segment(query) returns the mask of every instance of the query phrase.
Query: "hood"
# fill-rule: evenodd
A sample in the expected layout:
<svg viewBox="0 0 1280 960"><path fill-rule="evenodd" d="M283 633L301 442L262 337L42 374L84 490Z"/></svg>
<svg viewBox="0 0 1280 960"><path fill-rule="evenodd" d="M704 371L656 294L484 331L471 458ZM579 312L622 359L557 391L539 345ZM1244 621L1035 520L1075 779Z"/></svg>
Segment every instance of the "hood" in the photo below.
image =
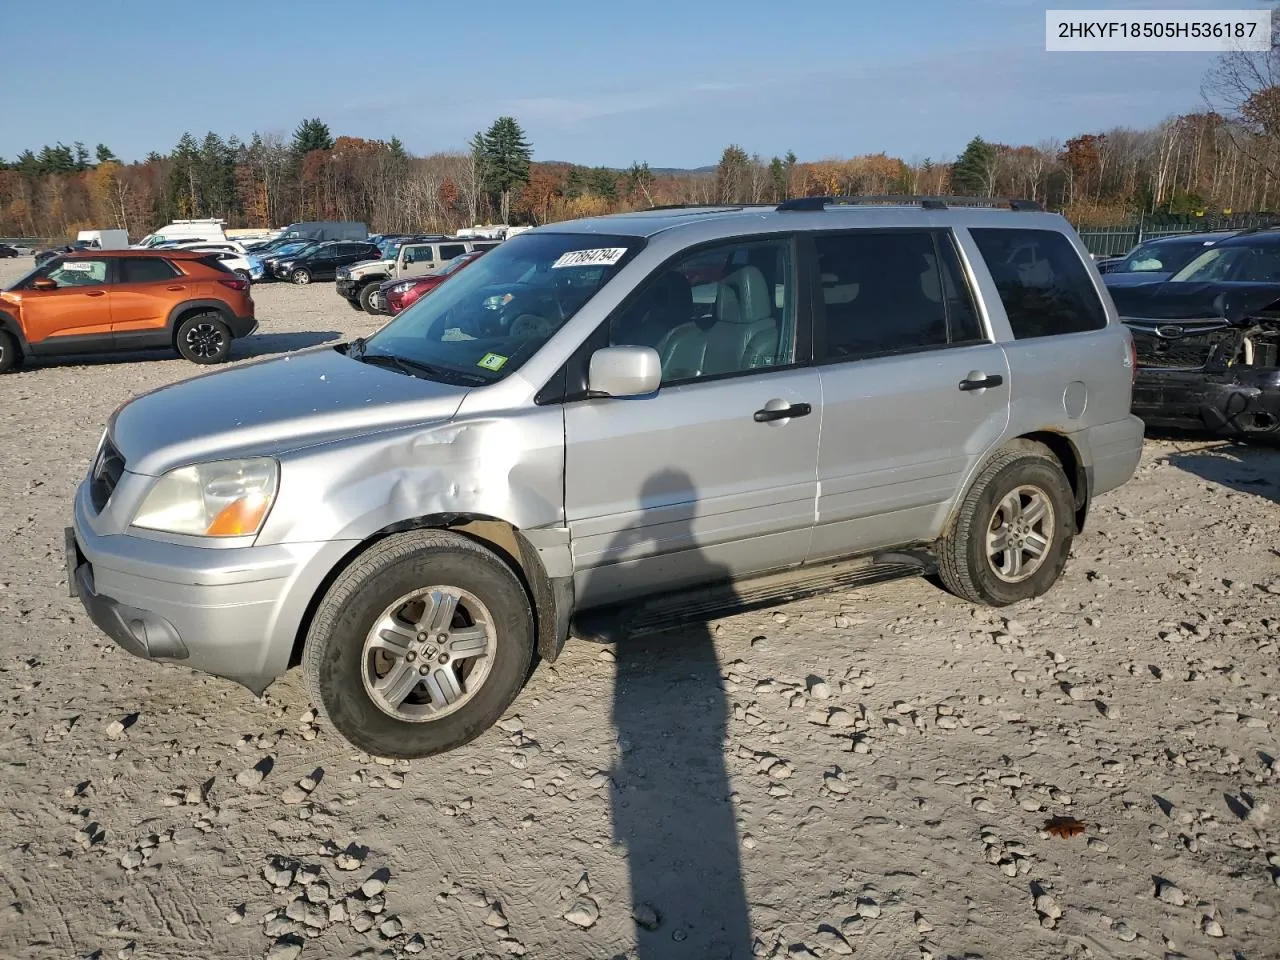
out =
<svg viewBox="0 0 1280 960"><path fill-rule="evenodd" d="M1180 320L1205 319L1223 319L1237 324L1261 312L1274 312L1280 309L1280 283L1229 282L1187 282L1183 281L1112 287L1109 291L1121 317Z"/></svg>
<svg viewBox="0 0 1280 960"><path fill-rule="evenodd" d="M139 396L118 409L109 422L110 433L130 472L157 476L176 466L211 459L280 454L312 444L410 425L449 420L456 412L468 388L432 382L354 360L330 345L198 376Z"/></svg>
<svg viewBox="0 0 1280 960"><path fill-rule="evenodd" d="M384 259L374 259L358 261L347 266L344 269L352 271L380 266L386 268L396 261L393 259L382 258Z"/></svg>
<svg viewBox="0 0 1280 960"><path fill-rule="evenodd" d="M1104 273L1103 278L1104 282L1108 287L1155 283L1166 281L1172 274L1168 272L1142 271L1140 272Z"/></svg>

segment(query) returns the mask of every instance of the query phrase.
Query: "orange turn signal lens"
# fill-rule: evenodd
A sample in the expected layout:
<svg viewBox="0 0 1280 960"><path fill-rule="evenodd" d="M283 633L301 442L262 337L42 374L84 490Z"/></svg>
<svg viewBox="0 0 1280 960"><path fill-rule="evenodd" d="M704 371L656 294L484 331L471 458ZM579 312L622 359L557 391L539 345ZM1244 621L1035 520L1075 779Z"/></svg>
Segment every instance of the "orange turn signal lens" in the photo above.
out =
<svg viewBox="0 0 1280 960"><path fill-rule="evenodd" d="M266 497L254 496L237 500L221 510L206 530L207 536L243 536L256 534L268 509L269 501Z"/></svg>

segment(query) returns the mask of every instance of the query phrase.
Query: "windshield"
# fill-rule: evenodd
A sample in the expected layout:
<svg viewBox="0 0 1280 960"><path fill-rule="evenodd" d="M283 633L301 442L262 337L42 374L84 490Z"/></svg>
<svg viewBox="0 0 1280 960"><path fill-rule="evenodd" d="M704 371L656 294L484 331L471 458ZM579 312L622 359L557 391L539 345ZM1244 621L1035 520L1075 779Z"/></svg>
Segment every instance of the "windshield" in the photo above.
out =
<svg viewBox="0 0 1280 960"><path fill-rule="evenodd" d="M479 384L498 381L521 366L616 274L644 244L642 238L546 232L524 234L488 253L460 275L409 307L352 352L357 358L392 357L411 362L430 376Z"/></svg>
<svg viewBox="0 0 1280 960"><path fill-rule="evenodd" d="M405 241L397 239L398 240L384 240L379 243L378 247L381 259L394 260L397 256L400 248Z"/></svg>
<svg viewBox="0 0 1280 960"><path fill-rule="evenodd" d="M1156 272L1173 273L1181 269L1194 257L1205 249L1203 242L1163 243L1154 242L1141 245L1130 253L1113 269L1112 273L1135 273Z"/></svg>
<svg viewBox="0 0 1280 960"><path fill-rule="evenodd" d="M297 253L308 248L313 244L309 241L302 241L300 242L293 242L285 244L278 248L275 253L282 255L287 255Z"/></svg>
<svg viewBox="0 0 1280 960"><path fill-rule="evenodd" d="M1170 278L1174 282L1203 282L1226 281L1259 282L1280 282L1280 244L1267 244L1218 246L1203 252Z"/></svg>

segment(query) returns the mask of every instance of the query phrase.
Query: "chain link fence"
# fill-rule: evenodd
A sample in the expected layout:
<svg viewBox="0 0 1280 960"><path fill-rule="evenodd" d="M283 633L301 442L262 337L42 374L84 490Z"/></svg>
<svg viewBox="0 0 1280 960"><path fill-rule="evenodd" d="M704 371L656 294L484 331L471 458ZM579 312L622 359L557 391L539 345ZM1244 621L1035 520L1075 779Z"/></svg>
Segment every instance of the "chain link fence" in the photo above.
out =
<svg viewBox="0 0 1280 960"><path fill-rule="evenodd" d="M1123 224L1101 225L1073 224L1090 253L1100 256L1122 256L1142 242L1163 237L1187 235L1202 232L1231 231L1252 228L1265 228L1280 225L1280 214L1260 213L1220 214L1198 216L1141 216Z"/></svg>

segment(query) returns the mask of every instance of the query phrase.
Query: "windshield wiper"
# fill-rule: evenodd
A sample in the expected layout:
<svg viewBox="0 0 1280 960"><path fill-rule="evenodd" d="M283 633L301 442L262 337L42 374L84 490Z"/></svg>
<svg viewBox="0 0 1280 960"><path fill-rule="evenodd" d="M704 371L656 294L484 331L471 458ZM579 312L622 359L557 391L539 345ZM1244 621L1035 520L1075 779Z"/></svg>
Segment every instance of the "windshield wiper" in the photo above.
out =
<svg viewBox="0 0 1280 960"><path fill-rule="evenodd" d="M360 355L356 358L362 362L394 367L411 376L459 385L480 386L490 382L483 376L441 367L393 354L369 354L364 351L362 343Z"/></svg>

